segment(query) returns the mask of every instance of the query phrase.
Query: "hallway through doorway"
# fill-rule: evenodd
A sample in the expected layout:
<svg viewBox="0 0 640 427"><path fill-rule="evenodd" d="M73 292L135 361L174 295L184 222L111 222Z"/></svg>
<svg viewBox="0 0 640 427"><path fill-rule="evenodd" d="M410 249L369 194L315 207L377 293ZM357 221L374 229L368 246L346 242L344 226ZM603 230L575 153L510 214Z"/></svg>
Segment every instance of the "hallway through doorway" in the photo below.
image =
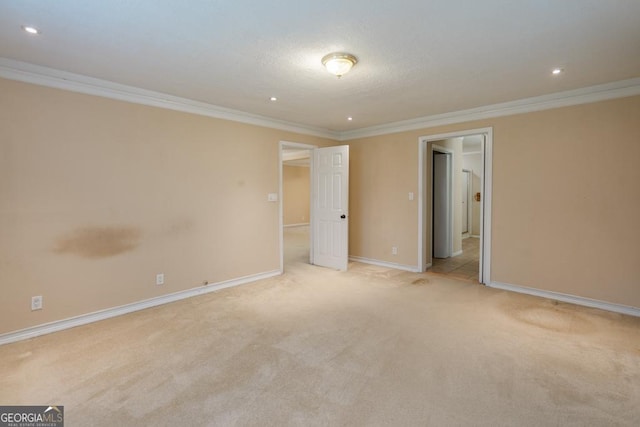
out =
<svg viewBox="0 0 640 427"><path fill-rule="evenodd" d="M435 273L443 274L451 277L478 282L479 272L479 261L480 251L479 238L470 237L462 240L462 254L454 257L445 258L441 259L437 258L433 258L433 263L429 271Z"/></svg>

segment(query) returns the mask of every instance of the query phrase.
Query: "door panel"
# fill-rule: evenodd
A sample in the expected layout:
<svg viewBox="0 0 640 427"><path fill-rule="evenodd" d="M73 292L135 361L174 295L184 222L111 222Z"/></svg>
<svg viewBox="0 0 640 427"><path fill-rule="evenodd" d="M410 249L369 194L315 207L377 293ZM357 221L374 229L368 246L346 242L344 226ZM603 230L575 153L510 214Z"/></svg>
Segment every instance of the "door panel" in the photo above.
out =
<svg viewBox="0 0 640 427"><path fill-rule="evenodd" d="M348 263L348 188L349 166L349 146L339 146L315 149L313 153L314 169L314 189L315 195L313 205L312 230L314 234L313 264L346 271Z"/></svg>
<svg viewBox="0 0 640 427"><path fill-rule="evenodd" d="M451 230L452 226L451 199L452 189L451 180L451 154L435 152L433 154L433 258L449 258L452 254L452 239Z"/></svg>
<svg viewBox="0 0 640 427"><path fill-rule="evenodd" d="M470 233L470 216L469 211L471 206L470 201L470 183L471 183L470 179L471 173L467 170L462 170L462 186L461 190L462 196L462 234Z"/></svg>

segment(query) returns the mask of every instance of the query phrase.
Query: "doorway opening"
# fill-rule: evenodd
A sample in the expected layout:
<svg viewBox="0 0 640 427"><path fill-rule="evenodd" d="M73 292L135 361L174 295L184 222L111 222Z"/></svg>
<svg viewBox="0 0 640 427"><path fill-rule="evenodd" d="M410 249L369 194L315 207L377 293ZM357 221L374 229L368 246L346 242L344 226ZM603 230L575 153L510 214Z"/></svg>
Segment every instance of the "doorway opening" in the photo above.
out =
<svg viewBox="0 0 640 427"><path fill-rule="evenodd" d="M492 128L485 128L423 137L419 139L419 242L419 271L430 271L448 274L459 278L472 279L484 284L490 283L491 229L491 174Z"/></svg>
<svg viewBox="0 0 640 427"><path fill-rule="evenodd" d="M311 189L312 151L316 146L298 143L281 141L279 149L279 201L280 257L280 271L283 273L288 263L310 263L312 258L313 235L310 231L311 203Z"/></svg>
<svg viewBox="0 0 640 427"><path fill-rule="evenodd" d="M280 253L280 272L284 273L285 263L285 241L284 206L283 199L287 200L291 198L285 195L283 182L285 162L300 161L306 158L309 164L309 184L304 186L309 201L308 224L299 222L305 214L294 217L293 223L288 225L308 227L308 258L309 264L345 271L348 269L348 247L349 155L349 145L344 145L319 148L311 145L281 141L279 149L279 221Z"/></svg>

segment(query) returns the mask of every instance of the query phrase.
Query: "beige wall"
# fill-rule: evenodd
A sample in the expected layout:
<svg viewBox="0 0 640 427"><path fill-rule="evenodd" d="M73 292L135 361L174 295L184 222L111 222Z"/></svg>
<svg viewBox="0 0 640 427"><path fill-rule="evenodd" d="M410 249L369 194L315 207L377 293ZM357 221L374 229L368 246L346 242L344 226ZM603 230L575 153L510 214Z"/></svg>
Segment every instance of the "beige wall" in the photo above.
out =
<svg viewBox="0 0 640 427"><path fill-rule="evenodd" d="M280 131L0 79L0 289L0 333L19 329L196 287L205 281L216 282L279 269L278 204L267 202L267 193L278 191L278 143L283 140L328 146L332 141ZM30 312L30 299L36 295L44 296L44 310ZM155 286L155 273L165 273L165 286Z"/></svg>
<svg viewBox="0 0 640 427"><path fill-rule="evenodd" d="M494 280L550 290L632 306L640 307L640 265L638 261L640 230L635 225L640 215L640 197L628 197L632 194L639 196L640 170L637 165L640 154L640 96L623 99L506 118L499 121L495 129L497 142L494 146Z"/></svg>
<svg viewBox="0 0 640 427"><path fill-rule="evenodd" d="M353 142L346 142L350 147L349 238L349 249L350 255L407 265L415 265L418 247L417 224L418 176L417 141L391 136L381 136ZM416 198L410 202L408 192L414 192ZM392 246L398 247L398 255L392 255Z"/></svg>
<svg viewBox="0 0 640 427"><path fill-rule="evenodd" d="M493 281L586 297L640 308L640 265L637 246L640 239L640 229L636 225L640 210L640 197L640 169L636 166L640 155L640 96L419 130L350 141L352 161L350 239L352 255L417 266L417 201L407 201L407 191L417 191L418 137L492 126L494 131L492 276ZM389 248L393 242L401 248L397 257L391 256Z"/></svg>
<svg viewBox="0 0 640 427"><path fill-rule="evenodd" d="M0 288L0 334L195 287L206 281L215 282L279 269L277 204L266 202L267 194L278 189L278 141L296 141L320 146L336 144L330 140L122 102L0 79ZM351 141L350 210L350 255L412 266L418 265L418 137L490 126L494 128L492 280L640 307L640 265L638 255L640 204L638 185L640 181L640 96L609 101L355 140ZM44 295L44 310L30 312L30 297ZM158 287L154 282L156 272L166 273L166 284ZM398 255L391 255L391 246L398 246ZM413 201L408 200L408 191L417 194Z"/></svg>
<svg viewBox="0 0 640 427"><path fill-rule="evenodd" d="M306 166L293 166L283 165L283 225L305 224L309 222L310 198L310 168Z"/></svg>

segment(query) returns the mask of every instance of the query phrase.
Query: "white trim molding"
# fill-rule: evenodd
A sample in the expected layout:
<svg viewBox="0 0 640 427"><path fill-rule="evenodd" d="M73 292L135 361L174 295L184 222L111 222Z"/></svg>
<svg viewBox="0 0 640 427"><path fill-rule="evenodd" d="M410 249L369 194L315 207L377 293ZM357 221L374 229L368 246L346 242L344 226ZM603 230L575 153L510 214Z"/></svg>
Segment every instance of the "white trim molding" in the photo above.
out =
<svg viewBox="0 0 640 427"><path fill-rule="evenodd" d="M277 270L247 276L198 287L141 301L78 316L62 320L52 322L0 335L0 345L7 344L83 325L146 309L205 294L218 291L223 289L241 285L276 276L282 274Z"/></svg>
<svg viewBox="0 0 640 427"><path fill-rule="evenodd" d="M406 265L367 258L356 256L349 256L349 261L359 262L361 263L373 265L400 270L417 273L419 272L419 266L414 266Z"/></svg>
<svg viewBox="0 0 640 427"><path fill-rule="evenodd" d="M44 86L150 106L254 125L337 140L341 134L332 131L252 114L215 105L112 82L5 58L0 56L0 77Z"/></svg>
<svg viewBox="0 0 640 427"><path fill-rule="evenodd" d="M493 288L545 298L583 306L624 314L637 317L640 317L640 308L618 304L578 296L526 287L498 282L491 282L487 285Z"/></svg>
<svg viewBox="0 0 640 427"><path fill-rule="evenodd" d="M631 96L640 95L640 78L630 79L534 97L441 114L434 115L348 131L340 132L339 137L341 141L430 128L440 126L539 111L550 109L584 104Z"/></svg>
<svg viewBox="0 0 640 427"><path fill-rule="evenodd" d="M302 223L288 224L282 226L285 228L292 228L297 227L308 226L311 224L307 222L308 223Z"/></svg>
<svg viewBox="0 0 640 427"><path fill-rule="evenodd" d="M640 78L635 78L534 97L441 114L438 114L347 131L336 131L280 120L157 92L23 62L7 58L0 57L0 77L65 90L200 115L331 139L338 141L346 141L355 139L429 128L437 126L453 124L583 104L631 96L640 95Z"/></svg>

